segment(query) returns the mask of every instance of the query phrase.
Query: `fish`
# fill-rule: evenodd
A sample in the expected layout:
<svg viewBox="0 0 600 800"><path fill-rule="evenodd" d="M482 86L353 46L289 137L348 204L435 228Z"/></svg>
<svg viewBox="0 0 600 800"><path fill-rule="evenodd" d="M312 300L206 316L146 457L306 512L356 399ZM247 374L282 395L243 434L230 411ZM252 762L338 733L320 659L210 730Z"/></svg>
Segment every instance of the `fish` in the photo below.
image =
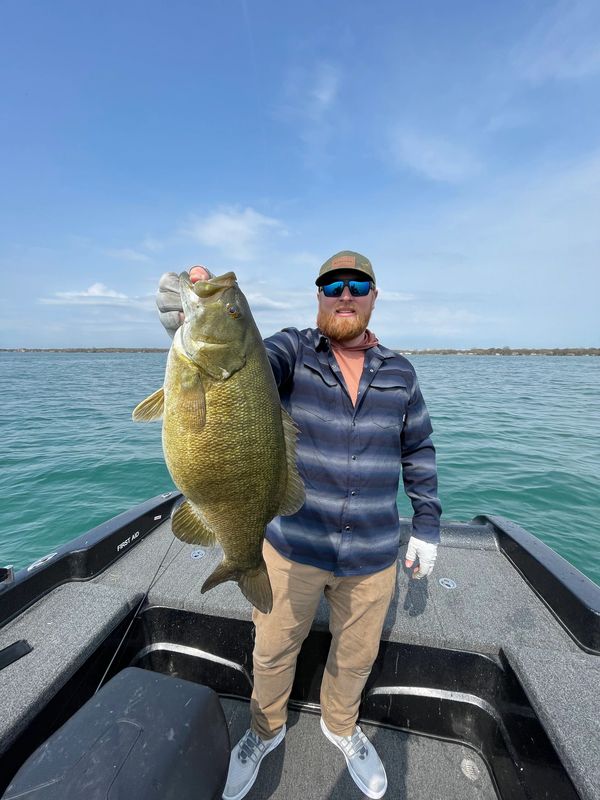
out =
<svg viewBox="0 0 600 800"><path fill-rule="evenodd" d="M262 549L266 526L275 516L295 514L305 502L305 488L296 466L297 425L281 405L278 390L260 333L234 271L193 284L185 271L178 276L185 319L175 335L169 352L163 386L135 407L132 420L145 422L162 419L162 442L165 461L173 482L185 497L172 509L171 522L173 534L182 542L209 547L220 544L224 558L200 588L203 593L226 581L236 580L243 595L263 614L272 610L272 591Z"/></svg>

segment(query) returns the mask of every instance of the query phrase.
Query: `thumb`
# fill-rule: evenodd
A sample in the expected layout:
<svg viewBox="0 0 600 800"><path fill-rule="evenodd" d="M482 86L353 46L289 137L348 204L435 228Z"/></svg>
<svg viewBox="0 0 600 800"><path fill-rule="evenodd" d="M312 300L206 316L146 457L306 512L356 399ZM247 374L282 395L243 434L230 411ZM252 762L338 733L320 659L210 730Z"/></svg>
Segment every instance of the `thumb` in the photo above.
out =
<svg viewBox="0 0 600 800"><path fill-rule="evenodd" d="M414 539L411 535L408 545L405 557L405 565L408 569L412 566L417 556L416 545Z"/></svg>
<svg viewBox="0 0 600 800"><path fill-rule="evenodd" d="M189 269L189 273L190 281L194 283L200 280L203 281L209 280L213 275L207 268L200 265L195 265Z"/></svg>

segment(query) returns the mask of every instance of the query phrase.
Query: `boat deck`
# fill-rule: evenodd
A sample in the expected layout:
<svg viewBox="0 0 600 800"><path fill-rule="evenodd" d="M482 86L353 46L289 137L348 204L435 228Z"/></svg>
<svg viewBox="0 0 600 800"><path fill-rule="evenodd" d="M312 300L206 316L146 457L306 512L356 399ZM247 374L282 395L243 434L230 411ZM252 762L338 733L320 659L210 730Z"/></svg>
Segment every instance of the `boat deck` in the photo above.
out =
<svg viewBox="0 0 600 800"><path fill-rule="evenodd" d="M397 578L397 590L386 617L383 638L392 641L497 654L501 649L517 652L524 648L533 648L551 653L581 653L580 649L501 552L488 525L457 525L444 527L435 570L431 577L418 581L411 581L408 572L400 566ZM202 584L222 559L220 548L196 548L174 539L167 521L128 554L92 581L96 585L122 589L132 598L150 586L149 604L230 618L251 620L251 607L233 582L222 584L204 595L199 592ZM323 598L315 616L315 627L328 628L328 606ZM447 589L439 583L441 579L452 579L456 588ZM404 544L399 552L401 566L406 548Z"/></svg>
<svg viewBox="0 0 600 800"><path fill-rule="evenodd" d="M483 759L472 749L462 745L397 731L391 731L379 726L363 725L363 730L376 747L385 765L388 778L388 798L395 800L457 800L496 800L497 796ZM350 778L343 755L324 737L320 729L318 712L291 710L288 719L288 729L285 739L264 761L255 784L247 796L249 800L289 800L293 798L318 798L322 800L346 800L365 797ZM249 726L249 705L240 700L222 699L232 742L236 742Z"/></svg>
<svg viewBox="0 0 600 800"><path fill-rule="evenodd" d="M498 546L497 531L489 521L444 524L437 563L432 577L416 582L400 566L396 594L386 617L382 648L385 658L367 689L361 723L374 739L388 770L392 798L500 797L477 738L488 730L477 721L477 713L500 727L490 737L505 736L504 726L514 720L524 749L512 758L538 788L533 796L525 789L514 797L600 799L600 761L596 758L600 741L600 657L582 649ZM65 582L0 629L0 650L23 637L34 647L30 654L0 671L3 714L0 723L0 755L7 753L50 697L59 697L105 639L102 661L123 635L129 618L149 587L148 601L124 658L132 658L148 668L169 672L203 682L190 666L192 649L185 644L191 632L204 639L203 649L222 661L214 680L227 670L228 647L239 650L230 671L239 682L239 693L216 688L223 695L238 695L239 700L223 699L234 743L247 726L251 652L251 607L231 582L202 595L199 588L221 559L218 549L193 548L174 539L167 520L92 580ZM310 707L318 698L318 662L309 659L303 673L310 676L307 685L295 687L292 698L306 701L304 712L292 711L286 743L268 757L270 762L249 797L326 798L360 796L346 774L343 758L322 736ZM541 747L557 754L568 778L558 794L555 768L535 771ZM315 617L312 635L320 648L326 647L328 608L324 598ZM209 620L232 623L227 646L200 629ZM527 753L527 714L550 741ZM142 657L134 648L143 646L144 631L150 627L156 653ZM449 718L452 730L438 730L435 718ZM446 711L459 707L464 715L457 721ZM395 713L395 725L385 725L389 708ZM405 543L411 531L407 521L401 529ZM460 727L475 719L471 733ZM493 706L496 698L501 706L502 720ZM196 642L194 655L207 656ZM170 615L168 625L161 617L163 610Z"/></svg>

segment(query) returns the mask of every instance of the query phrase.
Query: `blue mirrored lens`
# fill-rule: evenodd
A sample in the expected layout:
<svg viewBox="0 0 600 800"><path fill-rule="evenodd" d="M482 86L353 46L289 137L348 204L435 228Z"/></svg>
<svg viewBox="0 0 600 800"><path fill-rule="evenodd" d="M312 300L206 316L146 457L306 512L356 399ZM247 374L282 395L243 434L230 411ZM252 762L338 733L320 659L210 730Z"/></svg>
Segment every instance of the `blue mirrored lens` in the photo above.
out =
<svg viewBox="0 0 600 800"><path fill-rule="evenodd" d="M322 286L322 291L326 297L340 297L342 294L345 286L347 285L352 296L365 296L369 293L371 286L371 281L341 280Z"/></svg>
<svg viewBox="0 0 600 800"><path fill-rule="evenodd" d="M369 292L372 284L368 281L349 281L349 285L350 293L354 296L366 296Z"/></svg>
<svg viewBox="0 0 600 800"><path fill-rule="evenodd" d="M322 286L322 291L326 297L336 297L341 296L344 286L344 281L336 281L329 284Z"/></svg>

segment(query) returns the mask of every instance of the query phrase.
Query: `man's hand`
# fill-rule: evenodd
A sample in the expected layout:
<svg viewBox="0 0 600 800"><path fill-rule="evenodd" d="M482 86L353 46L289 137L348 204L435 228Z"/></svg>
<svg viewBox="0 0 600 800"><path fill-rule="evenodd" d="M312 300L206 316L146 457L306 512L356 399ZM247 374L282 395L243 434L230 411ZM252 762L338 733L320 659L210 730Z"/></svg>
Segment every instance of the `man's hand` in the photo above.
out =
<svg viewBox="0 0 600 800"><path fill-rule="evenodd" d="M420 579L430 575L436 560L437 554L437 544L424 541L413 536L409 539L405 560L405 565L407 569L411 568L418 558L419 566L414 568L413 573L413 578Z"/></svg>
<svg viewBox="0 0 600 800"><path fill-rule="evenodd" d="M183 309L180 294L178 273L168 272L161 275L156 300L160 320L171 339L184 320ZM199 280L207 280L213 276L209 270L201 266L195 266L189 269L190 280L193 283Z"/></svg>

